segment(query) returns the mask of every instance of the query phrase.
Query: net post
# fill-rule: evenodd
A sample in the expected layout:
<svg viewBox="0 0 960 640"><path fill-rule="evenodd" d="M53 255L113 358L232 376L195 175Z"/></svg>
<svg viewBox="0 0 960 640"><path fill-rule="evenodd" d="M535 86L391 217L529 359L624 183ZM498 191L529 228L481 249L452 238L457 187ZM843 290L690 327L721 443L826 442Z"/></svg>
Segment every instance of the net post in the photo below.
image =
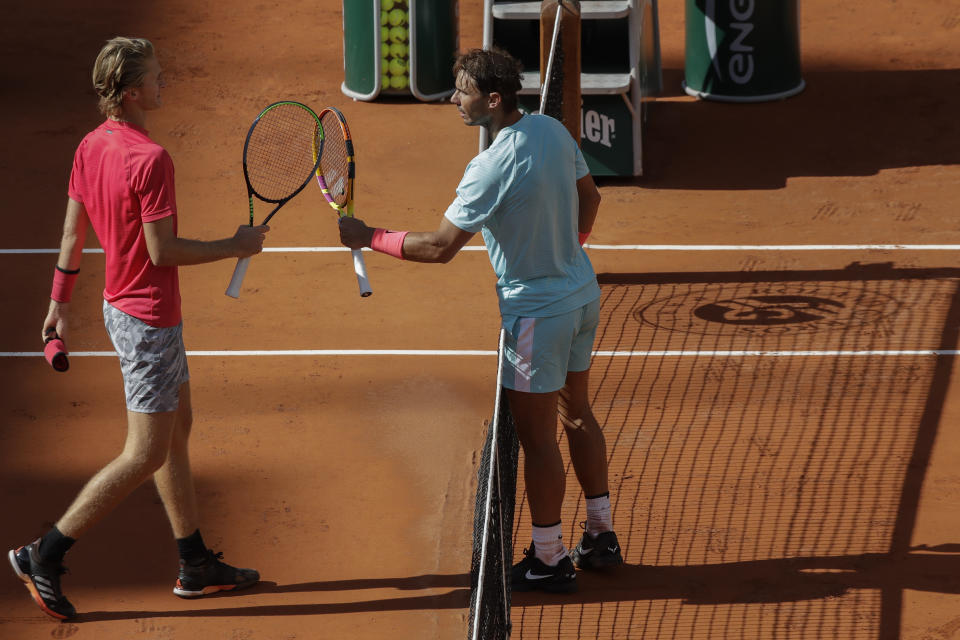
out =
<svg viewBox="0 0 960 640"><path fill-rule="evenodd" d="M581 91L581 16L579 0L542 0L540 8L540 55L541 113L554 117L563 123L579 145L582 100Z"/></svg>
<svg viewBox="0 0 960 640"><path fill-rule="evenodd" d="M497 498L496 503L498 514L497 519L501 527L501 534L499 538L499 551L501 559L501 599L504 609L504 626L505 640L509 640L512 631L511 618L511 602L512 598L511 583L512 555L512 540L509 545L505 544L505 536L512 536L512 516L505 519L504 500L505 487L501 472L501 465L512 463L512 456L507 456L506 462L502 453L504 439L506 435L513 436L504 432L502 421L498 420L499 425L493 453L491 457L491 463L495 471L494 478ZM503 387L498 384L498 394L502 403L507 401L503 396ZM500 357L502 358L503 348L501 339ZM502 415L503 410L501 406L497 415ZM515 493L515 486L510 488L511 493Z"/></svg>

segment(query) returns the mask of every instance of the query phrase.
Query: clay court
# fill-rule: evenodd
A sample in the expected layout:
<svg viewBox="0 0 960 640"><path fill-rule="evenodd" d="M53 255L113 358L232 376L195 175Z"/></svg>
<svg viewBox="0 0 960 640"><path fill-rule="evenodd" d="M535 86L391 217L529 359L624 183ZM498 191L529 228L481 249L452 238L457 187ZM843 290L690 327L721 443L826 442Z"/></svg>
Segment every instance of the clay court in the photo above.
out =
<svg viewBox="0 0 960 640"><path fill-rule="evenodd" d="M627 564L611 575L583 575L573 596L515 595L513 639L960 639L960 359L960 222L960 7L955 0L804 1L801 19L804 92L785 101L743 105L702 102L683 94L684 2L660 0L664 91L649 108L642 177L598 178L603 201L588 251L603 287L603 319L591 376L610 451L614 517ZM335 220L317 190L307 191L280 211L236 301L223 295L233 261L180 269L195 419L192 453L206 542L232 563L259 568L264 582L248 591L191 601L172 596L178 553L152 483L142 487L68 553L64 590L82 615L60 624L42 615L12 572L0 573L0 636L5 640L68 638L99 640L466 638L474 500L479 454L494 405L499 322L492 270L478 238L449 265L418 265L366 253L374 296L360 299L347 252L293 249L339 246ZM155 44L167 78L163 107L147 120L151 135L176 162L180 234L205 240L228 236L248 216L240 158L245 131L260 108L283 97L344 110L357 147L357 217L394 229L434 229L477 145L477 130L465 128L450 105L399 98L357 103L339 91L344 74L340 2L72 2L11 3L0 28L2 113L7 126L0 164L6 231L0 245L0 298L5 304L0 345L0 447L4 551L44 533L90 476L119 451L126 431L121 378L101 317L103 254L86 254L72 308L70 372L55 373L38 354L55 252L59 244L72 154L81 137L100 122L88 76L101 42L115 35L147 36ZM750 323L725 322L716 302L778 298L817 300L809 316ZM460 0L460 42L463 49L482 43L482 1ZM584 514L571 476L563 521L571 545ZM518 549L530 539L521 486L515 535Z"/></svg>

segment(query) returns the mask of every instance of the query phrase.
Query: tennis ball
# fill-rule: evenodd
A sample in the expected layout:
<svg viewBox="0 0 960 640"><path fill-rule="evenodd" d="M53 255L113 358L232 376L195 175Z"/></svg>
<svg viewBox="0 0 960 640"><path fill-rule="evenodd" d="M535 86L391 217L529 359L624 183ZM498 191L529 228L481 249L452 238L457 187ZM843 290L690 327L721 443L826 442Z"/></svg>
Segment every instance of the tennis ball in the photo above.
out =
<svg viewBox="0 0 960 640"><path fill-rule="evenodd" d="M390 28L386 26L381 26L381 41L386 42L390 40Z"/></svg>
<svg viewBox="0 0 960 640"><path fill-rule="evenodd" d="M394 76L398 75L402 75L406 74L407 70L407 64L405 60L401 58L391 58L389 62L389 70L390 74Z"/></svg>
<svg viewBox="0 0 960 640"><path fill-rule="evenodd" d="M390 56L391 52L391 45L386 42L381 42L381 54L382 58L386 58Z"/></svg>
<svg viewBox="0 0 960 640"><path fill-rule="evenodd" d="M385 75L389 73L390 63L390 59L386 58L382 58L381 63L381 73Z"/></svg>
<svg viewBox="0 0 960 640"><path fill-rule="evenodd" d="M381 87L384 88L389 88L391 85L391 78L392 77L387 74L383 74L381 77Z"/></svg>
<svg viewBox="0 0 960 640"><path fill-rule="evenodd" d="M407 29L402 26L395 26L389 29L389 38L391 42L396 43L405 43L407 40ZM386 30L386 27L381 28Z"/></svg>
<svg viewBox="0 0 960 640"><path fill-rule="evenodd" d="M403 43L393 43L389 45L389 54L394 57L403 58L407 56L408 52L408 46Z"/></svg>
<svg viewBox="0 0 960 640"><path fill-rule="evenodd" d="M395 8L389 12L388 16L389 24L392 26L398 26L406 24L407 20L407 13L401 9Z"/></svg>
<svg viewBox="0 0 960 640"><path fill-rule="evenodd" d="M397 89L403 89L407 87L408 81L406 75L395 75L390 77L390 88Z"/></svg>
<svg viewBox="0 0 960 640"><path fill-rule="evenodd" d="M386 11L381 11L380 16L380 26L384 26L388 24L389 17L389 13Z"/></svg>
<svg viewBox="0 0 960 640"><path fill-rule="evenodd" d="M384 11L388 11L392 9L394 6L394 0L381 0L381 7Z"/></svg>

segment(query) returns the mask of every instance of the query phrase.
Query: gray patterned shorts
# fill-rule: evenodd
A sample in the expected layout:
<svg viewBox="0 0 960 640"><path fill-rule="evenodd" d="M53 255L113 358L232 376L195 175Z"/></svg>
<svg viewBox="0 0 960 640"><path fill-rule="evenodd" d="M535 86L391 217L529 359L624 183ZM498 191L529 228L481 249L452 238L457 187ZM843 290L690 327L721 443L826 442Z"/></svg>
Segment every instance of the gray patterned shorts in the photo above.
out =
<svg viewBox="0 0 960 640"><path fill-rule="evenodd" d="M182 334L182 322L175 327L156 328L117 309L104 301L103 306L104 323L120 361L124 383L127 410L141 413L156 413L174 411L178 408L180 386L190 380Z"/></svg>

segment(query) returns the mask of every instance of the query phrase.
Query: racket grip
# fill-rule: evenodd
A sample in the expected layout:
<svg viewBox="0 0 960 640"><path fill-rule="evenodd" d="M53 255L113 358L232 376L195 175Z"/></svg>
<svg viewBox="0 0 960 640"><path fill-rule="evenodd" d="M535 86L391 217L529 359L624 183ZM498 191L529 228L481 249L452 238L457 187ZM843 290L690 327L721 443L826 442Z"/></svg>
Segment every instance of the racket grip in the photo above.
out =
<svg viewBox="0 0 960 640"><path fill-rule="evenodd" d="M239 259L228 287L225 292L226 295L235 298L239 297L241 287L250 261L249 257Z"/></svg>
<svg viewBox="0 0 960 640"><path fill-rule="evenodd" d="M357 277L358 284L361 297L366 297L371 296L372 292L366 270L365 262L361 250L355 248L352 252L355 272Z"/></svg>
<svg viewBox="0 0 960 640"><path fill-rule="evenodd" d="M53 332L53 337L47 338L44 349L44 356L48 363L58 372L64 372L68 370L69 366L69 362L67 356L68 352L63 341Z"/></svg>

